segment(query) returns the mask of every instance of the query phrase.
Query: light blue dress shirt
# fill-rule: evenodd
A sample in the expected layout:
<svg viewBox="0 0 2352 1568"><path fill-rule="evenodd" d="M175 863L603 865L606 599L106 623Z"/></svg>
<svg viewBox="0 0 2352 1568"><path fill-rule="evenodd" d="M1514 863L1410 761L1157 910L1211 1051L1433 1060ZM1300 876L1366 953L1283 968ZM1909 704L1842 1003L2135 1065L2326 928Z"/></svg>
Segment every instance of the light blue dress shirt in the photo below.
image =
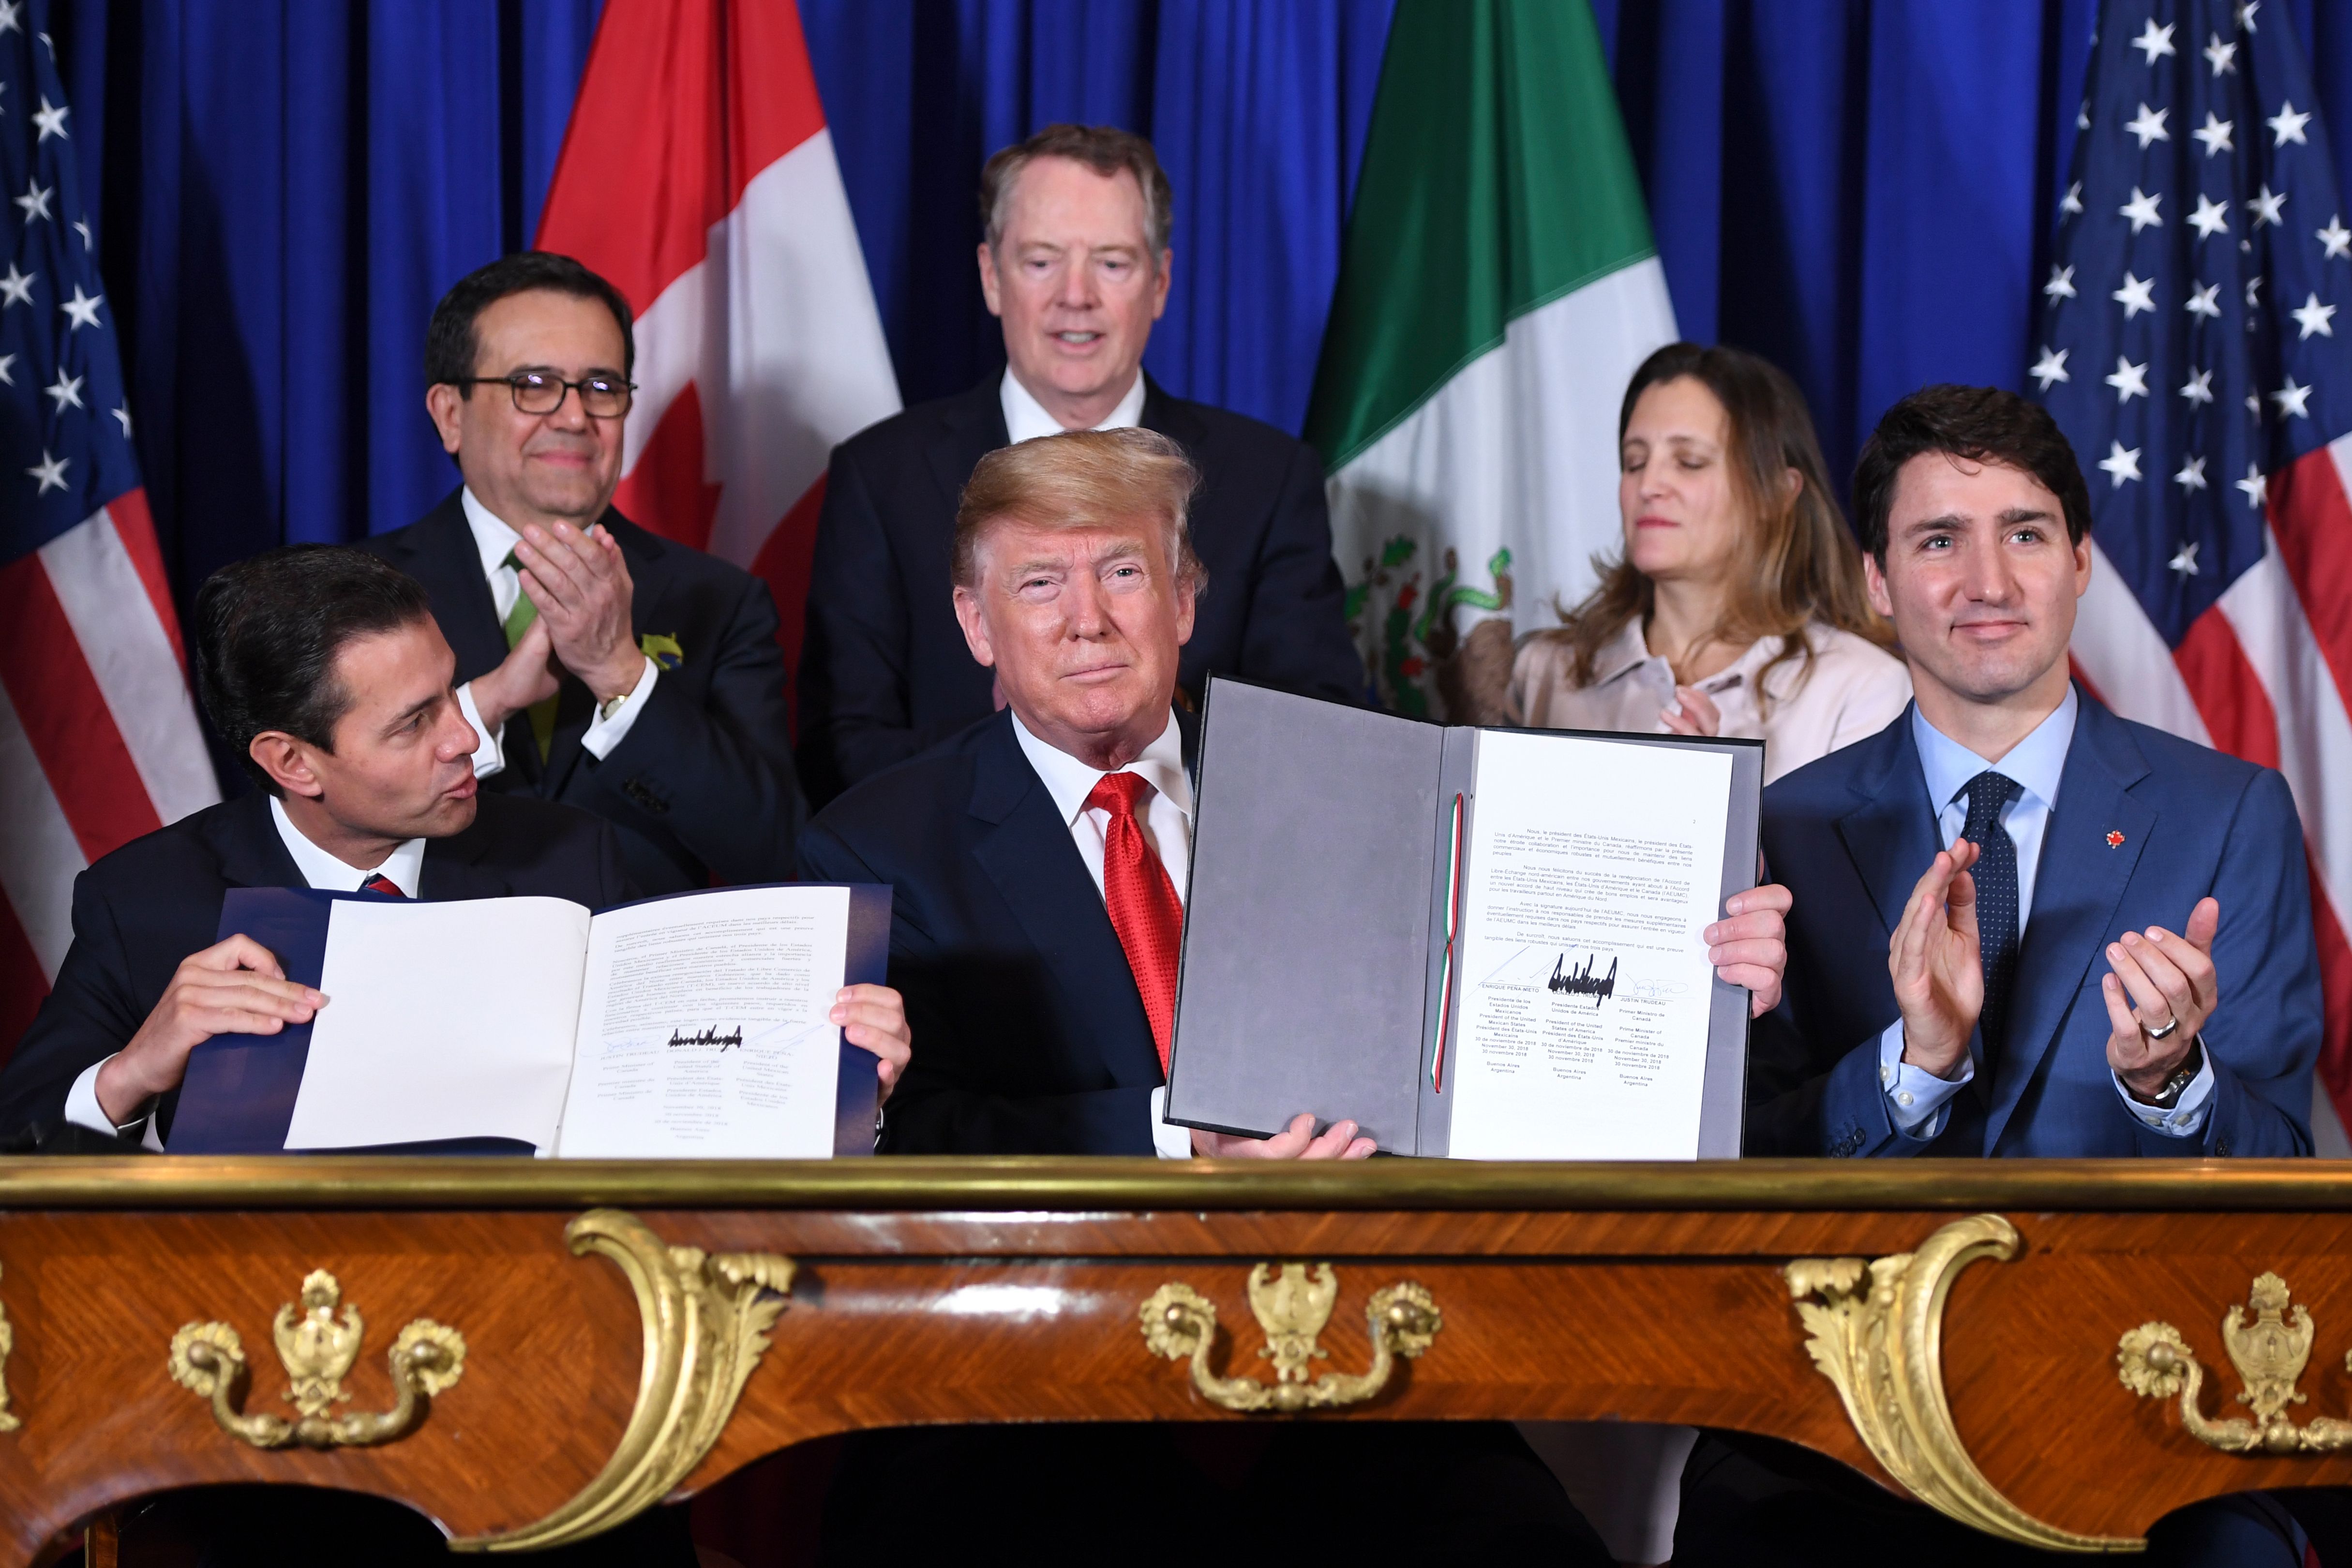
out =
<svg viewBox="0 0 2352 1568"><path fill-rule="evenodd" d="M2070 684L2062 705L1997 763L1986 760L1936 729L1915 706L1910 720L1930 800L1937 803L1940 839L1947 849L1960 838L1968 810L1967 785L1979 773L1991 768L2020 785L2021 794L2003 810L2002 823L2016 849L2021 949L2027 939L2042 846L2074 731L2080 699ZM1880 1036L1880 1075L1892 1121L1903 1133L1925 1142L1942 1133L1951 1098L1975 1076L1973 1058L1963 1058L1957 1079L1944 1079L1903 1061L1903 1025L1899 1018ZM2210 1057L2170 1110L2133 1100L2117 1076L2116 1090L2126 1108L2138 1120L2161 1134L2186 1138L2200 1132L2215 1081Z"/></svg>

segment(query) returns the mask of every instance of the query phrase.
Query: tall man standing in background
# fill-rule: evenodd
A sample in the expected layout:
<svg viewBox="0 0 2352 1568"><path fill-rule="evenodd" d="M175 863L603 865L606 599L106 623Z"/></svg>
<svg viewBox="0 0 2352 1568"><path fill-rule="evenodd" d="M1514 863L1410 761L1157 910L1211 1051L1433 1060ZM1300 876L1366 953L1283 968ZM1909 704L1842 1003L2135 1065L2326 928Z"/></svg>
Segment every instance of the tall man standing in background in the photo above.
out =
<svg viewBox="0 0 2352 1568"><path fill-rule="evenodd" d="M1361 701L1366 676L1344 625L1343 584L1333 560L1320 464L1303 444L1254 419L1169 396L1140 368L1152 323L1163 312L1170 285L1171 191L1149 141L1116 128L1054 125L996 154L984 168L980 193L986 235L977 256L986 304L1002 319L1008 368L971 392L911 409L869 428L835 451L818 531L800 674L803 771L817 801L955 733L1003 705L989 671L971 660L952 604L949 564L959 493L981 456L1010 444L1067 430L1144 427L1177 439L1203 474L1203 489L1192 507L1192 537L1210 581L1179 672L1179 688L1196 698L1213 670L1328 700Z"/></svg>
<svg viewBox="0 0 2352 1568"><path fill-rule="evenodd" d="M620 473L635 354L628 304L611 284L569 256L532 251L499 259L462 278L436 307L426 341L427 411L464 483L421 521L367 541L366 547L425 585L443 633L457 654L461 707L483 740L474 765L486 788L563 801L610 820L619 831L629 881L646 894L787 879L805 807L793 763L776 612L765 584L737 567L646 531L610 506Z"/></svg>

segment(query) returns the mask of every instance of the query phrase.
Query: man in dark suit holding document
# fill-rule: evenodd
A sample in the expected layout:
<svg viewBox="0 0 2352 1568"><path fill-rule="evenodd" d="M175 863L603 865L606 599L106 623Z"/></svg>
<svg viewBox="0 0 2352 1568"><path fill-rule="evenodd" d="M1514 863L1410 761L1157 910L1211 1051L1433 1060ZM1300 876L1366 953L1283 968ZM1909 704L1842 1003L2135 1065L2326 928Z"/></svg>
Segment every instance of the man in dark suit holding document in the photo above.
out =
<svg viewBox="0 0 2352 1568"><path fill-rule="evenodd" d="M328 998L286 978L274 956L246 936L215 941L224 893L234 887L303 886L436 900L544 894L598 909L629 898L615 829L572 807L479 792L470 761L478 740L452 692L454 659L417 582L356 549L295 546L223 569L199 591L195 618L198 685L207 713L259 788L142 838L94 863L75 886L73 941L52 991L0 1080L0 1140L39 1147L122 1135L162 1148L191 1051L216 1033L271 1034L309 1020ZM877 1052L886 1090L908 1058L908 1035L896 996L879 987L850 988L834 1013L854 1042Z"/></svg>
<svg viewBox="0 0 2352 1568"><path fill-rule="evenodd" d="M884 1149L909 1153L1068 1153L1365 1157L1372 1147L1345 1118L1317 1134L1308 1116L1264 1141L1176 1128L1160 1121L1191 834L1191 720L1172 706L1178 662L1203 575L1185 532L1195 470L1174 442L1151 431L1070 432L998 450L982 459L961 497L952 556L953 601L973 658L995 671L1009 706L940 746L852 789L818 816L801 845L803 874L819 881L886 882L894 886L892 977L929 1044L889 1110ZM1706 934L1720 974L1769 1007L1779 998L1782 891L1758 888Z"/></svg>

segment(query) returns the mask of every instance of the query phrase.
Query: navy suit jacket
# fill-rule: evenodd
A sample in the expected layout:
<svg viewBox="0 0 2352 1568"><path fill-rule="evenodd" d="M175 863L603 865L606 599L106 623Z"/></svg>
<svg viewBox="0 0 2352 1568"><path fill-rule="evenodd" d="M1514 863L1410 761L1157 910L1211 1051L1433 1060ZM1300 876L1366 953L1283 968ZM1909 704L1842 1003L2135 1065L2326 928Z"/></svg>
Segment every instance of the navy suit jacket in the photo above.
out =
<svg viewBox="0 0 2352 1568"><path fill-rule="evenodd" d="M1879 1081L1878 1035L1899 1017L1886 965L1888 943L1916 883L1943 846L1906 711L1885 730L1784 777L1763 793L1762 843L1771 876L1793 890L1784 1002L1752 1030L1746 1149L1750 1155L2147 1156L2310 1155L2307 1119L2323 1017L2303 838L2294 801L2280 774L2116 716L2084 691L2044 843L2017 962L2008 1040L1988 1071L1980 1035L1969 1042L1977 1076L1952 1099L1945 1130L1930 1143L1897 1130ZM2143 1125L2122 1105L2106 1061L2105 947L2128 929L2181 928L2198 900L2216 897L2221 917L2213 952L2221 999L2202 1035L2217 1080L2200 1136L2170 1138Z"/></svg>
<svg viewBox="0 0 2352 1568"><path fill-rule="evenodd" d="M652 534L609 507L600 521L620 544L633 581L632 631L672 637L684 651L677 668L665 667L625 738L601 762L581 745L596 706L584 683L562 672L551 754L542 763L527 717L519 714L505 726L505 768L484 780L484 790L530 796L582 808L614 824L631 881L646 896L704 889L714 883L753 883L789 880L805 807L793 760L777 614L766 584L738 567ZM462 684L498 666L509 649L457 491L417 523L366 540L365 547L423 584L457 660L456 680Z"/></svg>
<svg viewBox="0 0 2352 1568"><path fill-rule="evenodd" d="M1147 1014L1103 901L1055 803L1018 744L1009 712L999 712L924 755L852 789L816 816L801 845L802 874L810 881L887 883L894 891L889 983L902 993L917 1051L887 1108L882 1151L901 1154L1153 1154L1148 1101L1164 1081ZM1196 732L1181 714L1189 765Z"/></svg>
<svg viewBox="0 0 2352 1568"><path fill-rule="evenodd" d="M816 803L961 731L992 710L992 674L971 658L951 605L950 553L959 495L980 458L1008 443L997 377L969 392L913 408L867 429L835 450L820 517L799 679L802 774ZM1270 426L1219 408L1172 398L1147 378L1141 424L1181 442L1204 476L1189 517L1193 548L1209 572L1192 635L1181 653L1179 685L1198 699L1212 671L1323 699L1357 705L1364 699L1366 671L1345 626L1343 582L1335 563L1320 465L1310 448Z"/></svg>
<svg viewBox="0 0 2352 1568"><path fill-rule="evenodd" d="M238 887L304 887L308 884L277 831L266 795L254 791L186 817L105 855L78 876L71 903L74 936L52 989L0 1077L0 1147L47 1145L63 1125L68 1092L83 1070L124 1048L158 1003L183 959L215 944L226 891ZM570 808L484 792L472 826L452 837L427 841L420 873L419 897L437 901L518 895L551 895L599 909L628 899L618 839L609 825ZM176 1090L159 1106L159 1128L167 1134Z"/></svg>

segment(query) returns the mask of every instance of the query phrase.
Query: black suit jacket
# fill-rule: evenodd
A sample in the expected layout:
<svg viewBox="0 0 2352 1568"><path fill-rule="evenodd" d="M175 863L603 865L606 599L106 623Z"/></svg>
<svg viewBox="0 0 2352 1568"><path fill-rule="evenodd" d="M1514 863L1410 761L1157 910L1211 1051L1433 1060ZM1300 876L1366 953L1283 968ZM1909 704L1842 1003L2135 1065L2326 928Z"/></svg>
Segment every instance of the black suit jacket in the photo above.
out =
<svg viewBox="0 0 2352 1568"><path fill-rule="evenodd" d="M629 878L646 895L790 879L793 844L806 814L794 768L776 611L764 582L731 564L649 533L610 507L600 520L620 544L633 581L632 630L672 637L684 650L678 667L662 669L652 695L620 744L600 762L581 745L596 706L585 685L563 672L551 754L542 764L527 717L518 715L505 727L505 769L484 780L485 789L560 801L602 816L617 827ZM441 630L457 654L457 681L468 682L503 662L508 645L457 491L418 522L365 541L365 547L425 586Z"/></svg>
<svg viewBox="0 0 2352 1568"><path fill-rule="evenodd" d="M800 677L802 774L817 802L954 734L992 710L992 675L971 659L951 605L950 553L958 497L979 459L1008 443L997 377L968 393L913 408L864 431L835 450L816 541ZM1197 698L1213 671L1333 702L1361 703L1367 674L1345 627L1343 582L1335 565L1320 465L1310 448L1268 425L1209 405L1171 398L1149 379L1140 423L1181 442L1204 475L1189 522L1194 549L1209 572L1192 637L1182 652L1178 682Z"/></svg>
<svg viewBox="0 0 2352 1568"><path fill-rule="evenodd" d="M226 891L237 887L308 886L276 830L266 796L257 791L191 815L105 855L76 878L72 906L74 938L49 994L0 1077L0 1146L47 1145L63 1125L67 1094L82 1071L123 1048L154 1009L184 958L215 944ZM519 895L552 895L598 909L629 898L617 837L610 826L573 809L482 792L474 823L461 833L426 843L418 896L436 901ZM160 1126L167 1132L176 1090L159 1107Z"/></svg>
<svg viewBox="0 0 2352 1568"><path fill-rule="evenodd" d="M802 842L802 873L811 881L888 883L894 893L889 983L902 993L917 1049L888 1105L882 1149L887 1153L1150 1155L1150 1092L1164 1082L1148 1018L1103 901L1058 810L1015 739L1010 713L998 713L919 758L853 789L817 815ZM1196 732L1181 713L1190 766Z"/></svg>

